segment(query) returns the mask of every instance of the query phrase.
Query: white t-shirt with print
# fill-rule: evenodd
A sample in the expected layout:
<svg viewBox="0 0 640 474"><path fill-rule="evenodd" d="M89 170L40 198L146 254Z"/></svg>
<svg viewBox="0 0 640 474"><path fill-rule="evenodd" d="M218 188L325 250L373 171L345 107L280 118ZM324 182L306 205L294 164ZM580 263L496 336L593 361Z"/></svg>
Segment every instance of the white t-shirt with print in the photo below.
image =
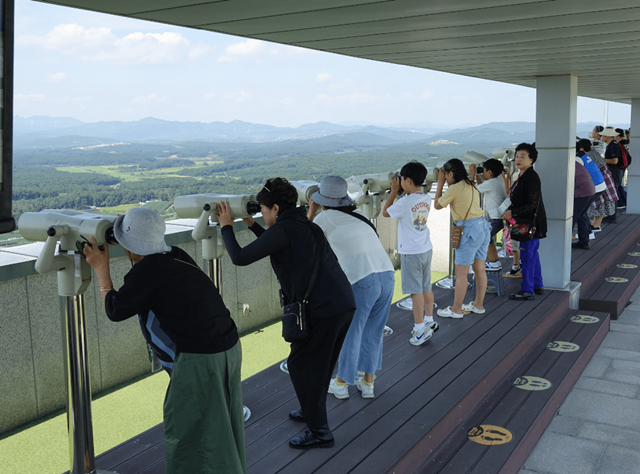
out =
<svg viewBox="0 0 640 474"><path fill-rule="evenodd" d="M484 195L485 201L485 208L490 219L499 219L500 215L498 208L504 201L507 197L502 178L498 177L484 181L476 186L477 190Z"/></svg>
<svg viewBox="0 0 640 474"><path fill-rule="evenodd" d="M398 219L398 252L401 254L421 254L432 249L432 244L430 240L430 234L427 224L428 215L431 208L431 198L426 194L418 193L414 193L403 197L387 209L387 213L394 219Z"/></svg>

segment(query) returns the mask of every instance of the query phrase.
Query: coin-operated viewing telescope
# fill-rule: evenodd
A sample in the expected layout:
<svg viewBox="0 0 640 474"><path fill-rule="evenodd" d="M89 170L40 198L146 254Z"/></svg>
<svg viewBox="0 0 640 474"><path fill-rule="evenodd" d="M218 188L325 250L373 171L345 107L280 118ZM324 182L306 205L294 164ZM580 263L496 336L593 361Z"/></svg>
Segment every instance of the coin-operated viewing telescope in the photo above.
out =
<svg viewBox="0 0 640 474"><path fill-rule="evenodd" d="M508 170L511 175L516 171L515 164L515 148L505 148L503 149L499 149L493 150L492 154L494 158L500 160L506 170Z"/></svg>
<svg viewBox="0 0 640 474"><path fill-rule="evenodd" d="M212 222L217 222L217 219L211 211L216 209L216 205L222 202L228 201L230 206L230 212L234 218L245 218L253 215L260 211L260 206L256 199L255 194L236 195L216 194L197 194L177 197L174 202L174 208L176 213L179 218L199 218L205 209L209 216Z"/></svg>
<svg viewBox="0 0 640 474"><path fill-rule="evenodd" d="M112 216L103 216L72 210L44 210L37 213L24 213L19 220L19 229L23 238L32 241L45 241L34 267L38 273L58 272L59 295L64 296L73 296L85 292L91 280L91 268L82 257L80 253L83 246L89 242L92 235L100 245L117 243L113 233L113 227L116 217ZM59 250L56 254L59 245Z"/></svg>
<svg viewBox="0 0 640 474"><path fill-rule="evenodd" d="M112 228L117 217L103 216L72 210L46 210L36 213L24 213L19 220L19 231L26 240L45 242L34 268L40 273L57 272L59 295L65 299L61 307L64 333L65 371L67 386L67 411L70 454L70 472L74 474L79 473L107 472L95 469L95 460L91 408L91 391L89 369L84 295L91 281L91 268L82 255L82 249L94 236L99 246L116 244Z"/></svg>
<svg viewBox="0 0 640 474"><path fill-rule="evenodd" d="M311 197L319 188L319 183L311 180L299 180L295 181L289 181L296 189L298 193L298 205L308 205L310 201Z"/></svg>

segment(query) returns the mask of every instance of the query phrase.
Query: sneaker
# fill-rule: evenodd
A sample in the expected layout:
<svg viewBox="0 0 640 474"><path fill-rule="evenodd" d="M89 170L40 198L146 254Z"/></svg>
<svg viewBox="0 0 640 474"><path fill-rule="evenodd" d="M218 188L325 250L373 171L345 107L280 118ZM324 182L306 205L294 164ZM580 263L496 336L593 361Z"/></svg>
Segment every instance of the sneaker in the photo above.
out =
<svg viewBox="0 0 640 474"><path fill-rule="evenodd" d="M461 314L455 313L452 311L450 306L447 307L443 309L439 309L437 312L438 316L443 317L449 318L460 319L465 315Z"/></svg>
<svg viewBox="0 0 640 474"><path fill-rule="evenodd" d="M515 275L521 272L522 268L521 262L520 264L516 265L512 265L511 269L508 273L511 275Z"/></svg>
<svg viewBox="0 0 640 474"><path fill-rule="evenodd" d="M374 398L374 385L372 384L366 384L362 378L358 378L357 380L356 378L356 385L357 389L361 392L361 397L367 399Z"/></svg>
<svg viewBox="0 0 640 474"><path fill-rule="evenodd" d="M336 398L341 399L349 399L348 385L337 385L337 380L335 378L331 380L329 388L327 393L333 394Z"/></svg>
<svg viewBox="0 0 640 474"><path fill-rule="evenodd" d="M531 300L535 299L534 294L525 292L521 290L517 292L517 293L509 295L509 299L512 300L520 301L527 300Z"/></svg>
<svg viewBox="0 0 640 474"><path fill-rule="evenodd" d="M486 261L485 266L485 270L492 271L497 271L502 270L502 266L500 261L499 260L495 262Z"/></svg>
<svg viewBox="0 0 640 474"><path fill-rule="evenodd" d="M591 226L591 232L594 233L601 232L601 227L595 227Z"/></svg>
<svg viewBox="0 0 640 474"><path fill-rule="evenodd" d="M422 344L428 340L433 336L433 330L429 329L425 327L423 331L412 330L412 336L409 342L413 345L417 346Z"/></svg>
<svg viewBox="0 0 640 474"><path fill-rule="evenodd" d="M389 335L393 334L393 329L387 326L385 326L383 330L383 336L391 336Z"/></svg>
<svg viewBox="0 0 640 474"><path fill-rule="evenodd" d="M534 294L537 295L544 295L544 288L534 288Z"/></svg>
<svg viewBox="0 0 640 474"><path fill-rule="evenodd" d="M425 316L424 324L425 322L426 327L430 328L434 333L438 331L439 327L439 325L437 322L433 321L427 321Z"/></svg>
<svg viewBox="0 0 640 474"><path fill-rule="evenodd" d="M586 250L590 249L588 242L583 242L577 241L579 242L573 242L572 245L572 249L582 249Z"/></svg>
<svg viewBox="0 0 640 474"><path fill-rule="evenodd" d="M249 408L245 406L243 406L243 414L244 422L248 421L251 416L251 412Z"/></svg>
<svg viewBox="0 0 640 474"><path fill-rule="evenodd" d="M589 240L595 240L596 237L594 232L591 232L589 235Z"/></svg>

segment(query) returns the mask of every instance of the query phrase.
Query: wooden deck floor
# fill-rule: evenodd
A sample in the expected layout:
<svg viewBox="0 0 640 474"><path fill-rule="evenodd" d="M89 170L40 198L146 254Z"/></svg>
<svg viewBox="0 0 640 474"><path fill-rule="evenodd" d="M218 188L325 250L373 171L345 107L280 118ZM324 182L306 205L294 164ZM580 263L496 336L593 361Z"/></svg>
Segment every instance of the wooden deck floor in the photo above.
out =
<svg viewBox="0 0 640 474"><path fill-rule="evenodd" d="M300 451L289 448L288 439L302 433L304 426L288 420L288 412L299 407L288 375L282 372L277 364L243 382L244 404L252 410L252 416L245 426L247 463L250 473L268 474L303 473L360 473L413 472L455 428L458 424L507 372L512 364L532 347L568 308L568 292L547 291L533 301L518 302L487 294L485 315L470 314L459 320L435 318L442 325L431 341L416 348L408 343L412 322L411 313L392 305L388 323L395 332L384 340L383 368L377 375L374 400L364 400L353 386L348 400L338 400L330 394L327 399L329 422L336 440L336 447L329 449ZM97 468L115 471L121 474L165 474L162 424L97 457ZM604 228L589 251L574 252L572 256L572 274L578 279L597 279L591 267L611 265L608 259L609 252L640 227L640 217L622 215L617 226ZM437 306L443 307L452 303L453 291L434 287ZM506 294L518 291L521 279L505 278ZM509 259L503 259L503 265L508 268Z"/></svg>

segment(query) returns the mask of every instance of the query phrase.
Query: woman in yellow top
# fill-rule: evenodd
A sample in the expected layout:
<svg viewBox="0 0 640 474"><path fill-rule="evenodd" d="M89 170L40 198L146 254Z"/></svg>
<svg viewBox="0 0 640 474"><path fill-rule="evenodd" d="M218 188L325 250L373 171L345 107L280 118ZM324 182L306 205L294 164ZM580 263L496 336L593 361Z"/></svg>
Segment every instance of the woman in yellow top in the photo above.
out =
<svg viewBox="0 0 640 474"><path fill-rule="evenodd" d="M488 246L490 242L490 225L484 217L484 212L480 206L480 195L470 179L462 161L458 159L450 159L438 173L438 182L434 205L435 209L439 210L449 206L455 225L464 226L459 245L455 252L455 275L456 279L453 306L438 310L437 314L442 317L447 317L459 319L463 317L463 310L480 314L485 314L483 302L486 293L487 281L485 266ZM467 289L467 278L470 264L473 268L476 281L476 296L473 302L463 304ZM449 184L447 190L443 195L443 189L445 181Z"/></svg>

